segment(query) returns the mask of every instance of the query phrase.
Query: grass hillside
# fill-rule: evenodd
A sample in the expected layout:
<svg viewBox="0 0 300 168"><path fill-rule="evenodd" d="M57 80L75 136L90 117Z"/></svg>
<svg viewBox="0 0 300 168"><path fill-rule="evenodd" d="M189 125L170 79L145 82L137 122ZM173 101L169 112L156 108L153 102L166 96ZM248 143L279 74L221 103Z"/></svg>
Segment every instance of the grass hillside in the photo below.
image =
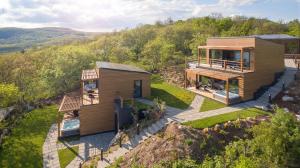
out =
<svg viewBox="0 0 300 168"><path fill-rule="evenodd" d="M63 28L54 28L56 27L42 28L27 29L19 28L9 27L7 28L0 28L0 53L5 53L10 52L21 51L25 49L33 47L49 45L58 44L62 44L70 42L74 40L80 40L89 38L93 34L83 32L75 31L71 29Z"/></svg>

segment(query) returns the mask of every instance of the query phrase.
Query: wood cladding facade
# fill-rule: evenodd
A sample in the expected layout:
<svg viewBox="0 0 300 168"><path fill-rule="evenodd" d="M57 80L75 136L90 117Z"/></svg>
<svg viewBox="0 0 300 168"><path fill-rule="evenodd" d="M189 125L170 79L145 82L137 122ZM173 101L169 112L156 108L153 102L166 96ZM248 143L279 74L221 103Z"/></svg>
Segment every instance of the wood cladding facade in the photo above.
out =
<svg viewBox="0 0 300 168"><path fill-rule="evenodd" d="M120 95L123 99L128 99L133 98L134 88L134 80L142 80L142 97L146 97L150 96L150 74L146 73L134 72L106 69L98 69L99 79L98 78L99 100L99 104L81 106L80 111L80 135L86 135L101 132L114 130L115 124L114 100Z"/></svg>
<svg viewBox="0 0 300 168"><path fill-rule="evenodd" d="M239 74L239 77L237 77L239 85L239 95L243 101L255 98L254 97L254 94L260 87L269 85L273 83L275 79L275 74L278 73L283 72L285 68L284 65L284 46L273 42L253 37L246 37L244 38L209 38L207 41L207 45L212 50L214 46L218 48L221 46L228 46L233 47L238 46L242 48L247 47L251 48L250 51L250 60L251 72L246 72L236 71L234 72L225 70L221 70L212 68L208 68L209 70L220 71L226 73L230 73ZM186 69L186 79L196 81L196 69ZM214 75L208 77L214 78Z"/></svg>

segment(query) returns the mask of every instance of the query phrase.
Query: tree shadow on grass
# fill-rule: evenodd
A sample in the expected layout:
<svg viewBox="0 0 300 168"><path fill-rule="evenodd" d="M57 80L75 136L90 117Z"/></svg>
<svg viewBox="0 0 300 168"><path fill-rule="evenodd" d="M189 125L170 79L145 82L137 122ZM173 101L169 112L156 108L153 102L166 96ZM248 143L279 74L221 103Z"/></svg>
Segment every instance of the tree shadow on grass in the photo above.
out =
<svg viewBox="0 0 300 168"><path fill-rule="evenodd" d="M150 99L152 99L152 100L156 98L158 98L166 102L167 105L173 107L181 109L183 109L183 110L188 108L189 106L190 105L185 102L179 99L175 96L169 93L162 89L155 88L151 88L151 94Z"/></svg>
<svg viewBox="0 0 300 168"><path fill-rule="evenodd" d="M0 167L12 167L16 168L21 167L43 167L42 158L42 147L50 127L56 117L57 108L53 106L51 107L46 107L42 109L38 109L34 110L26 115L25 117L21 119L13 129L11 135L5 138L5 142L4 142L0 151Z"/></svg>
<svg viewBox="0 0 300 168"><path fill-rule="evenodd" d="M5 143L5 144L2 149L0 159L0 167L7 168L11 168L9 167L16 168L24 168L22 167L30 168L41 167L43 166L42 159L41 151L37 150L40 148L38 146L30 141L26 141L17 139L11 139L11 142Z"/></svg>

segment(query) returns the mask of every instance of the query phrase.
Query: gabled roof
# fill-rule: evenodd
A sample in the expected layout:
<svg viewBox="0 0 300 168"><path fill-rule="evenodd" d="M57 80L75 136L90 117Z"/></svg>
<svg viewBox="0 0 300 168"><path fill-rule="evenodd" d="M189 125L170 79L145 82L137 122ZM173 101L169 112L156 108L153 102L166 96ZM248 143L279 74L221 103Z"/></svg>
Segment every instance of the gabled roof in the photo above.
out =
<svg viewBox="0 0 300 168"><path fill-rule="evenodd" d="M98 79L99 77L97 72L96 69L91 69L87 70L83 70L82 72L82 75L81 80L87 80Z"/></svg>
<svg viewBox="0 0 300 168"><path fill-rule="evenodd" d="M296 37L285 34L265 34L261 35L253 35L249 37L256 37L267 40L275 40L279 39L277 40L286 39L300 39L299 37Z"/></svg>
<svg viewBox="0 0 300 168"><path fill-rule="evenodd" d="M79 110L81 105L81 101L80 97L76 94L75 95L73 94L66 94L63 99L61 103L59 108L59 112L66 112L75 110Z"/></svg>
<svg viewBox="0 0 300 168"><path fill-rule="evenodd" d="M135 72L144 73L150 73L146 71L137 67L129 65L115 63L107 62L96 62L96 64L97 68L104 69L116 70L123 71Z"/></svg>

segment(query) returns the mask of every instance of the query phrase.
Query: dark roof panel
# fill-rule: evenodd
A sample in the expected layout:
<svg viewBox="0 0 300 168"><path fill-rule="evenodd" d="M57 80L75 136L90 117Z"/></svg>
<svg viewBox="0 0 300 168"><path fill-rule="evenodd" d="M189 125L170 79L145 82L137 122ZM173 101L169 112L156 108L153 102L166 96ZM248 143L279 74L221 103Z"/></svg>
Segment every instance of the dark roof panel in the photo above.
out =
<svg viewBox="0 0 300 168"><path fill-rule="evenodd" d="M146 71L137 67L129 65L115 63L107 62L96 62L96 64L97 68L104 69L118 70L125 71L135 72L144 73L150 73Z"/></svg>
<svg viewBox="0 0 300 168"><path fill-rule="evenodd" d="M279 39L300 39L299 37L296 37L285 34L264 34L262 35L252 35L252 37L257 37L263 39L270 40L274 39L273 40L277 39L281 40Z"/></svg>
<svg viewBox="0 0 300 168"><path fill-rule="evenodd" d="M285 40L283 39L287 40L300 39L300 37L296 37L285 34L264 34L260 35L256 35L244 36L239 36L223 37L210 37L208 38L217 39L225 39L230 38L228 39L244 38L258 38L268 40L277 40L275 39L281 40Z"/></svg>

